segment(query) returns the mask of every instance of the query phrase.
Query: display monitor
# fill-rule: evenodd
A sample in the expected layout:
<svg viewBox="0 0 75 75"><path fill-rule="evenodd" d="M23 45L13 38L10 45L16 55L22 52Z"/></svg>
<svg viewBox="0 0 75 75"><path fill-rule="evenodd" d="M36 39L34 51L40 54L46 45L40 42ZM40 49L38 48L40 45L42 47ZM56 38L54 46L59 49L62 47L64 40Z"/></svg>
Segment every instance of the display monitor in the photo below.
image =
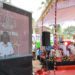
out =
<svg viewBox="0 0 75 75"><path fill-rule="evenodd" d="M32 28L31 25L32 24L31 21L32 21L31 18L31 13L20 9L6 4L3 4L3 7L0 8L0 58L5 59L5 58L9 58L13 57L11 58L18 57L19 57L31 55L31 47L32 49L31 44L32 43L31 40L32 36L31 33L32 35L31 28Z"/></svg>

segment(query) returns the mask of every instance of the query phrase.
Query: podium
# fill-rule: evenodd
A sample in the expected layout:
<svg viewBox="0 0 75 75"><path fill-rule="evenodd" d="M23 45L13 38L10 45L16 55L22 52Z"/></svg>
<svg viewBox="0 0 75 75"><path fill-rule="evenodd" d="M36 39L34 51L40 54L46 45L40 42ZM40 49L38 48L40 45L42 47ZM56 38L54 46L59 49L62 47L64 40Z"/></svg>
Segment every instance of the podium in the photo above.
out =
<svg viewBox="0 0 75 75"><path fill-rule="evenodd" d="M0 75L32 75L32 56L25 56L21 57L16 57L12 58L14 57L8 58L8 57L4 59L1 59L0 62Z"/></svg>

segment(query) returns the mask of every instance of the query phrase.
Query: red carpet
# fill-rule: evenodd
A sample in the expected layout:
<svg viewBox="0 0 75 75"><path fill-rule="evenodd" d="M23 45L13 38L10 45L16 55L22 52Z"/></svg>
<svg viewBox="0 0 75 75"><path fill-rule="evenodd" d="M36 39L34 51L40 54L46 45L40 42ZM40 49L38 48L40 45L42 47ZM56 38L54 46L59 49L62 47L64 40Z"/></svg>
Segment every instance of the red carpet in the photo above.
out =
<svg viewBox="0 0 75 75"><path fill-rule="evenodd" d="M75 75L75 70L58 70L54 72L56 73L54 73L53 69L52 71L42 72L40 71L34 75Z"/></svg>
<svg viewBox="0 0 75 75"><path fill-rule="evenodd" d="M75 75L75 70L58 70L60 71L55 71L55 75ZM54 75L54 72L52 71L51 70L50 74L47 75Z"/></svg>
<svg viewBox="0 0 75 75"><path fill-rule="evenodd" d="M70 66L67 65L65 66L57 66L57 70L75 70L75 65L68 65Z"/></svg>
<svg viewBox="0 0 75 75"><path fill-rule="evenodd" d="M59 66L58 65L57 70L53 71L55 70L51 70L41 69L36 72L35 75L75 75L75 66Z"/></svg>
<svg viewBox="0 0 75 75"><path fill-rule="evenodd" d="M75 75L75 66L73 65L69 66L71 65L66 66L68 65L64 66L57 66L57 70L55 70L55 74L54 74L54 70L48 70L50 71L42 69L41 68L39 61L34 61L33 63L34 67L34 71L35 70L33 75L71 75ZM40 67L40 68L39 69L39 67Z"/></svg>

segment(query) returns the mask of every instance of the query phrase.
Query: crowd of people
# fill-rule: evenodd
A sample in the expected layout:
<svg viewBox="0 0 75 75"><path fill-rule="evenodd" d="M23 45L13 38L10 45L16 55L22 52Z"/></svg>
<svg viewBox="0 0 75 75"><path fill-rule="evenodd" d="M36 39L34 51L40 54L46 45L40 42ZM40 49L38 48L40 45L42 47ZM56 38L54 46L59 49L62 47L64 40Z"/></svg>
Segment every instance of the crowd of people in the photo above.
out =
<svg viewBox="0 0 75 75"><path fill-rule="evenodd" d="M51 69L54 69L54 66L53 65L54 65L54 62L62 62L64 57L66 56L68 57L70 57L70 56L74 56L72 57L71 61L75 61L75 43L74 42L71 42L69 44L64 42L64 41L62 41L58 43L58 49L56 50L55 49L54 46L52 46L50 45L50 46L43 46L39 48L36 48L35 43L33 45L32 49L33 49L32 52L33 53L33 58L34 60L39 60L42 66L42 69L47 69L47 71L51 70ZM50 63L50 61L53 61L53 64L52 63ZM37 75L39 70L37 71ZM53 57L53 60L51 59ZM51 60L49 61L49 60ZM74 57L74 58L73 57Z"/></svg>
<svg viewBox="0 0 75 75"><path fill-rule="evenodd" d="M63 41L59 43L58 48L56 51L55 48L52 46L46 46L42 48L43 47L39 48L36 48L35 43L31 46L34 46L32 47L33 59L38 59L39 61L41 56L45 58L49 58L50 56L54 56L55 54L56 57L60 57L74 55L75 57L75 43L74 42L70 42L70 44L65 45L64 41Z"/></svg>
<svg viewBox="0 0 75 75"><path fill-rule="evenodd" d="M62 55L65 56L75 55L75 46L74 42L70 42L69 46L68 43L66 46L63 41L59 44L59 49L62 50Z"/></svg>

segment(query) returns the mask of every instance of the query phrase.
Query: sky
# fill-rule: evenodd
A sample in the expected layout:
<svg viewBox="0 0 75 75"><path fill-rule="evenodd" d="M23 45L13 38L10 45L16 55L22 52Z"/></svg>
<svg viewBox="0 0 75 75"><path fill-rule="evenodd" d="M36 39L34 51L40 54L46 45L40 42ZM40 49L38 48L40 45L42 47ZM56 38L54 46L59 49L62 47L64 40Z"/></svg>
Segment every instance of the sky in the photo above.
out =
<svg viewBox="0 0 75 75"><path fill-rule="evenodd" d="M40 2L44 1L45 3L45 0L11 0L11 4L22 9L26 10L30 12L32 12L32 16L35 20L36 22L40 16L42 12L43 8L39 8L44 6L40 4L42 3Z"/></svg>

